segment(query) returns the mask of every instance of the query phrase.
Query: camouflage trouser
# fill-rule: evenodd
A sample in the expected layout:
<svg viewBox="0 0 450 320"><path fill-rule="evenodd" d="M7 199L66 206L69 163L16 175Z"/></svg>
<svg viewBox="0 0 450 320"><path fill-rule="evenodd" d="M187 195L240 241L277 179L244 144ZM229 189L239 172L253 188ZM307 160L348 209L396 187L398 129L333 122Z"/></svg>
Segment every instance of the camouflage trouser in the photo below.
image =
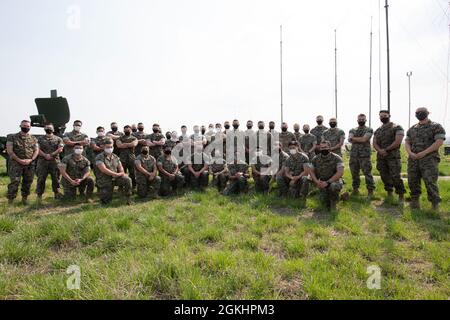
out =
<svg viewBox="0 0 450 320"><path fill-rule="evenodd" d="M371 191L375 190L375 184L374 179L372 173L372 165L370 157L359 158L351 156L349 161L349 165L352 176L352 185L353 189L359 189L361 181L360 180L360 171L362 171L365 177L366 184L367 190Z"/></svg>
<svg viewBox="0 0 450 320"><path fill-rule="evenodd" d="M242 176L240 178L231 180L228 180L227 184L223 192L224 195L237 194L243 192L247 192L248 188L248 182L246 177Z"/></svg>
<svg viewBox="0 0 450 320"><path fill-rule="evenodd" d="M309 180L305 175L296 181L291 180L284 176L280 176L276 178L280 196L288 195L292 198L296 198L300 196L305 197L308 195L309 187Z"/></svg>
<svg viewBox="0 0 450 320"><path fill-rule="evenodd" d="M64 195L64 199L71 200L75 199L76 198L77 190L78 188L79 193L81 196L85 195L90 198L92 197L95 183L92 177L88 177L82 181L79 186L74 186L69 183L65 178L62 178L62 182L61 183L63 187Z"/></svg>
<svg viewBox="0 0 450 320"><path fill-rule="evenodd" d="M193 188L204 188L208 186L209 180L209 173L208 171L204 171L197 179L190 171L189 178L190 186Z"/></svg>
<svg viewBox="0 0 450 320"><path fill-rule="evenodd" d="M10 184L8 184L7 198L11 200L16 198L21 180L22 180L21 193L22 197L26 197L30 194L30 190L34 177L34 168L32 164L28 166L23 166L12 159L9 163L8 174L10 178Z"/></svg>
<svg viewBox="0 0 450 320"><path fill-rule="evenodd" d="M377 157L377 168L380 174L382 180L384 184L385 190L389 192L393 192L394 187L397 194L403 194L406 192L403 181L401 178L401 158L383 158Z"/></svg>
<svg viewBox="0 0 450 320"><path fill-rule="evenodd" d="M121 161L125 174L126 172L131 179L133 189L136 185L135 170L135 165L134 160L130 159L124 159L124 161L121 160Z"/></svg>
<svg viewBox="0 0 450 320"><path fill-rule="evenodd" d="M183 164L180 168L179 172L183 175L184 179L184 185L182 186L186 186L190 185L190 172L188 168L188 165Z"/></svg>
<svg viewBox="0 0 450 320"><path fill-rule="evenodd" d="M222 173L217 176L213 176L213 182L212 180L213 185L217 188L219 192L222 192L226 186L229 177L227 173Z"/></svg>
<svg viewBox="0 0 450 320"><path fill-rule="evenodd" d="M58 174L59 171L57 166L57 162L53 160L49 161L39 158L37 164L36 170L37 180L36 193L40 196L44 194L45 190L45 186L47 177L49 175L51 176L52 184L52 189L54 193L58 192L60 187L59 175Z"/></svg>
<svg viewBox="0 0 450 320"><path fill-rule="evenodd" d="M139 173L137 173L136 177L137 191L137 195L141 198L145 198L149 196L151 197L155 197L159 191L161 183L161 177L157 176L152 180L151 181L145 176Z"/></svg>
<svg viewBox="0 0 450 320"><path fill-rule="evenodd" d="M343 186L343 182L341 180L336 182L332 182L327 188L323 189L319 188L320 192L320 195L319 195L321 202L327 205L332 201L337 202L339 199L341 189L342 190Z"/></svg>
<svg viewBox="0 0 450 320"><path fill-rule="evenodd" d="M185 180L184 176L180 173L179 172L175 175L175 179L171 180L166 176L164 175L161 176L160 195L165 196L166 196L177 190L181 189L184 185L185 184Z"/></svg>
<svg viewBox="0 0 450 320"><path fill-rule="evenodd" d="M412 199L418 199L421 194L421 179L423 179L426 188L429 202L436 203L442 202L439 193L438 182L439 168L438 168L440 160L436 157L430 156L418 160L408 159L408 166L407 170L408 174L408 183L410 190Z"/></svg>
<svg viewBox="0 0 450 320"><path fill-rule="evenodd" d="M270 187L271 175L261 175L253 174L253 179L255 183L255 191L260 192L268 192Z"/></svg>
<svg viewBox="0 0 450 320"><path fill-rule="evenodd" d="M117 186L121 189L123 193L126 197L130 197L132 193L132 182L130 177L124 176L125 177L114 178L107 180L97 181L98 190L98 194L100 199L102 203L106 204L112 201L114 187Z"/></svg>

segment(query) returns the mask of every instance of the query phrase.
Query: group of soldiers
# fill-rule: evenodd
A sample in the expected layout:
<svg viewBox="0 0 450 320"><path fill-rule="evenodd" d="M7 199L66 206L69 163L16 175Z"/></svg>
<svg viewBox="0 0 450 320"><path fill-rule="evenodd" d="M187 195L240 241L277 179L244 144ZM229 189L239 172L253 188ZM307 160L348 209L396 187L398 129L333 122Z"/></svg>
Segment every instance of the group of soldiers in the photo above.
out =
<svg viewBox="0 0 450 320"><path fill-rule="evenodd" d="M331 118L327 127L322 116L316 116L317 125L312 130L306 123L301 133L299 124L293 124L294 132L289 131L287 123L281 123L281 131L276 131L274 122L270 122L268 131L263 121L259 121L255 131L252 121L247 121L246 130L241 130L238 120L207 126L193 126L194 134L188 135L186 126L181 126L181 136L176 131L163 133L159 125L154 123L151 134L146 133L143 123L136 125L126 125L121 133L116 122L111 124L111 130L107 132L104 127L97 127L95 138L91 139L82 130L82 121L76 120L73 124L73 130L60 137L54 134L55 130L51 122L45 125L45 134L37 138L29 133L31 124L25 120L20 123L21 132L7 136L7 151L10 158L8 170L10 178L7 195L11 204L16 197L21 182L22 201L26 203L35 174L37 178L36 194L40 202L45 191L46 179L50 174L55 198L74 199L78 193L92 203L95 186L101 202L105 205L112 200L115 187L120 190L130 205L133 192L140 198L155 198L181 192L187 188L204 189L211 182L224 195L247 193L249 178L253 178L256 192L269 193L272 185L276 183L279 196L287 196L305 201L312 187L317 189L324 204L331 210L335 210L343 188L344 163L341 154L346 138L345 132L339 128L336 118ZM351 145L349 165L352 176L353 195L359 195L361 170L364 175L369 198L373 196L375 188L371 162L372 144L377 154L376 164L389 199L394 191L398 194L399 202L403 202L406 191L401 176L401 158L400 149L405 133L401 126L391 121L389 111L383 110L379 113L381 125L376 131L366 125L366 115L360 114L357 118L358 125L349 132L348 141ZM417 108L416 113L418 123L411 127L406 134L405 148L408 154L408 180L411 196L411 208L420 208L421 180L425 182L428 198L436 211L441 200L438 187L439 148L445 140L445 130L441 125L428 119L429 111L425 108ZM59 193L61 184L64 194Z"/></svg>

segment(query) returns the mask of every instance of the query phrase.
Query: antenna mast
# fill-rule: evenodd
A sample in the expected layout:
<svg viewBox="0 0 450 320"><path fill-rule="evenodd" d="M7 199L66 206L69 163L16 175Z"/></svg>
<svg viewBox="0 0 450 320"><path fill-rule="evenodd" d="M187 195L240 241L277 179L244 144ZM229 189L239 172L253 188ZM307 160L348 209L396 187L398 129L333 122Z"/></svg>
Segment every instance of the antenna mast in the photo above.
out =
<svg viewBox="0 0 450 320"><path fill-rule="evenodd" d="M280 87L281 109L281 125L283 122L283 72L282 53L282 25L280 25Z"/></svg>
<svg viewBox="0 0 450 320"><path fill-rule="evenodd" d="M372 25L372 16L371 18L371 22L370 41L370 65L369 84L369 127L371 127L372 111L372 40L373 36Z"/></svg>
<svg viewBox="0 0 450 320"><path fill-rule="evenodd" d="M337 119L338 113L338 105L337 82L337 31L336 29L334 30L335 36L335 116Z"/></svg>
<svg viewBox="0 0 450 320"><path fill-rule="evenodd" d="M391 94L390 85L390 56L389 37L388 13L389 4L388 6L388 0L385 0L386 18L386 30L387 50L387 108L389 112L390 110L390 105L391 107L390 100L390 92Z"/></svg>

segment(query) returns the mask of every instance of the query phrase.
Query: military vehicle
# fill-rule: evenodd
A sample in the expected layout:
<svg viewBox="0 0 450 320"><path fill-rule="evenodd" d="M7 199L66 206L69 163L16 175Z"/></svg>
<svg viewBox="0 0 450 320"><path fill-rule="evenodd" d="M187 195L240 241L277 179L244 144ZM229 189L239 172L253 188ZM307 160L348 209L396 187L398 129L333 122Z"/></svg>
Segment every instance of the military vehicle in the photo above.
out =
<svg viewBox="0 0 450 320"><path fill-rule="evenodd" d="M51 90L50 98L36 98L35 101L37 108L39 114L30 116L31 126L43 128L46 123L53 123L55 130L55 134L62 137L66 129L66 125L70 119L70 109L66 98L57 96L57 90ZM6 137L0 137L0 155L6 159L8 168L8 162L9 158L6 149Z"/></svg>

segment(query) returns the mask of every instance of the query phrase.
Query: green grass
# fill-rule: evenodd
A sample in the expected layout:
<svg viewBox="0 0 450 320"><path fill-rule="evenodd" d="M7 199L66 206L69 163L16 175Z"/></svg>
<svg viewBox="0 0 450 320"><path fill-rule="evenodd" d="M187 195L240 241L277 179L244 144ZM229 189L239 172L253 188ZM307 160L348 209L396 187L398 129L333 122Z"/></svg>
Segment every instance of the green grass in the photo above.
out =
<svg viewBox="0 0 450 320"><path fill-rule="evenodd" d="M273 193L268 196L251 194L237 197L223 197L211 188L202 193L190 192L183 196L137 203L130 207L124 206L119 198L107 207L79 202L58 203L51 198L50 183L42 207L37 206L33 194L30 206L25 207L18 203L10 207L2 195L0 202L0 298L7 299L364 299L448 299L450 295L450 181L439 181L443 199L441 214L433 213L423 194L423 210L410 210L408 206L402 208L395 204L382 204L384 193L381 183L377 181L376 199L370 203L363 198L354 198L339 204L337 213L326 213L313 195L302 209L298 201L277 198ZM372 265L380 266L382 273L381 290L369 290L366 286L367 268ZM71 264L81 267L81 290L68 290L66 270ZM5 194L8 177L0 176L0 193ZM447 157L443 162L443 172L449 169ZM351 180L347 169L346 175L347 189ZM1 162L0 172L4 172L4 162Z"/></svg>

